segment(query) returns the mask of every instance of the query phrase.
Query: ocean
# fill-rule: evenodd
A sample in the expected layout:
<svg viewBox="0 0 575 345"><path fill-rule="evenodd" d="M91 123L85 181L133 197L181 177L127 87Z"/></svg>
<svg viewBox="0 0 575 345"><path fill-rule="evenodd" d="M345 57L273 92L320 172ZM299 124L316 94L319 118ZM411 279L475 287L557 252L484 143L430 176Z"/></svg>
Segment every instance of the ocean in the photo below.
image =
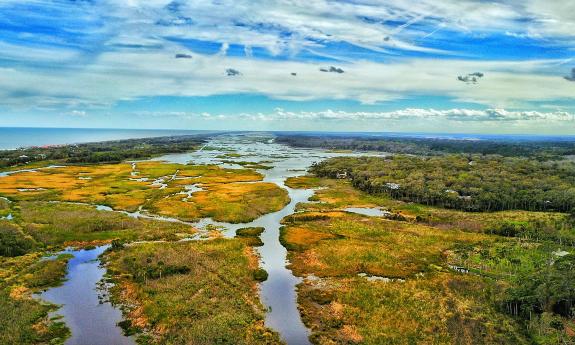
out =
<svg viewBox="0 0 575 345"><path fill-rule="evenodd" d="M11 149L15 149L24 147L54 145L71 144L116 140L141 138L196 134L214 132L214 131L174 130L144 130L122 129L107 129L63 128L23 128L7 127L5 128L0 128L0 150Z"/></svg>

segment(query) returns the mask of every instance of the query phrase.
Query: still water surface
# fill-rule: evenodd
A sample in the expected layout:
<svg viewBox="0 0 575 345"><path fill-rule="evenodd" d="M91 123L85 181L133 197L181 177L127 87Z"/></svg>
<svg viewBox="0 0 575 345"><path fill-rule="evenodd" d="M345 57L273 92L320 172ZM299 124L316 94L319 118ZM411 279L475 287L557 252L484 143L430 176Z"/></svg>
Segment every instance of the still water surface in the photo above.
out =
<svg viewBox="0 0 575 345"><path fill-rule="evenodd" d="M131 345L135 343L132 339L124 336L121 329L116 324L122 320L121 311L115 308L108 302L100 301L101 293L97 288L105 273L105 269L100 266L99 257L109 246L102 246L87 250L66 250L58 254L71 254L75 256L68 262L68 270L65 283L58 287L52 288L40 294L39 298L62 306L56 313L63 316L67 326L72 330L72 336L66 341L66 345Z"/></svg>

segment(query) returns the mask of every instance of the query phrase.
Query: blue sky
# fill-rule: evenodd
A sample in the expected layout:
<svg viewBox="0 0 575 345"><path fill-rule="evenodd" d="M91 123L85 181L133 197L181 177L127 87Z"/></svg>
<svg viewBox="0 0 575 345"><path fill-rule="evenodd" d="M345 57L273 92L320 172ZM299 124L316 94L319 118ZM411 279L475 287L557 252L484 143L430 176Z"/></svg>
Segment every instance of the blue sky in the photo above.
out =
<svg viewBox="0 0 575 345"><path fill-rule="evenodd" d="M575 134L575 16L575 1L503 0L498 1L456 0L385 1L221 0L186 1L170 0L80 0L70 1L0 0L0 126L215 129L457 132L492 133Z"/></svg>

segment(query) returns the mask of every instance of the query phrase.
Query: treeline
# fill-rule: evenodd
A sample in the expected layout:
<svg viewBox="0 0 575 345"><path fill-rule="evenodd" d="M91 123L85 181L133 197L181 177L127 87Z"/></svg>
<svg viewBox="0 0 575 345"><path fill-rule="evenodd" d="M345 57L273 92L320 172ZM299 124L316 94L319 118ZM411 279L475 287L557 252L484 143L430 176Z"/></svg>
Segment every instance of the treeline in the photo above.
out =
<svg viewBox="0 0 575 345"><path fill-rule="evenodd" d="M127 159L145 159L159 154L187 152L198 148L205 141L205 136L197 135L193 136L162 137L156 138L134 139L123 140L48 147L35 147L13 150L8 150L0 151L0 169L30 163L42 161L52 161L64 163L105 163L120 162Z"/></svg>
<svg viewBox="0 0 575 345"><path fill-rule="evenodd" d="M494 156L443 155L424 158L399 155L386 158L374 157L347 157L333 158L312 166L310 171L318 176L335 178L345 173L355 187L370 194L384 194L396 199L430 205L469 211L495 211L515 209L534 211L551 211L568 212L575 208L575 164L544 163L529 159Z"/></svg>
<svg viewBox="0 0 575 345"><path fill-rule="evenodd" d="M485 231L487 233L501 236L517 238L523 240L537 242L552 242L556 244L575 247L575 208L571 213L562 218L550 220L544 219L535 219L527 221L505 221L496 223L488 227Z"/></svg>
<svg viewBox="0 0 575 345"><path fill-rule="evenodd" d="M301 147L348 150L373 151L422 155L435 155L449 153L457 153L491 155L495 154L510 157L530 157L542 160L560 159L566 156L575 155L575 141L521 141L483 140L445 139L437 138L401 138L397 137L383 138L370 138L363 136L351 136L347 137L335 136L289 135L280 135L276 141L295 147Z"/></svg>

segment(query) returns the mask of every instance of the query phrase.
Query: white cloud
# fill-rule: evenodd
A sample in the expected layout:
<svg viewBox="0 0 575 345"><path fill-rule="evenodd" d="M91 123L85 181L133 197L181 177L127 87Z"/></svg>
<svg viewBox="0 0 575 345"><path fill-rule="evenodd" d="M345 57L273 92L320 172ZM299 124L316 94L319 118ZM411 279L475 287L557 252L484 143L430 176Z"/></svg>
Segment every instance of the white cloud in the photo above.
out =
<svg viewBox="0 0 575 345"><path fill-rule="evenodd" d="M352 112L327 109L323 111L290 111L280 108L276 108L272 113L256 113L220 114L185 112L138 112L134 115L145 117L176 117L188 119L200 118L208 120L241 119L262 121L307 120L347 121L424 120L444 120L460 122L498 122L502 121L509 122L530 122L537 121L544 122L571 123L575 124L575 114L562 111L547 112L529 111L510 111L503 109L487 109L483 110L471 109L449 109L445 110L414 108L407 108L393 111L373 112L364 111L360 112Z"/></svg>
<svg viewBox="0 0 575 345"><path fill-rule="evenodd" d="M172 54L154 51L123 51L103 53L88 66L66 70L48 70L0 68L0 104L25 107L36 106L59 106L76 107L80 105L111 105L118 101L157 96L206 96L218 94L255 93L267 95L273 98L292 100L353 99L366 103L376 103L416 95L442 96L492 107L521 107L532 101L572 100L575 89L575 84L560 77L545 73L550 69L563 68L564 60L523 61L517 62L411 59L393 63L380 63L361 61L339 65L347 72L340 74L319 72L320 65L314 63L248 59L242 58L195 54L193 59L174 59ZM457 81L457 76L479 71L486 74L477 85L469 85ZM242 72L242 78L225 78L225 69L231 67ZM291 77L291 72L297 73L297 77Z"/></svg>
<svg viewBox="0 0 575 345"><path fill-rule="evenodd" d="M229 48L229 44L226 42L222 43L222 44L218 53L221 56L226 56Z"/></svg>
<svg viewBox="0 0 575 345"><path fill-rule="evenodd" d="M564 80L558 69L570 70L565 64L573 60L502 61L408 58L397 56L384 63L370 62L323 49L327 43L344 42L378 52L389 52L392 47L412 51L438 52L420 45L436 30L476 34L499 32L518 37L559 38L575 45L575 3L566 1L530 0L525 1L423 0L417 2L364 0L349 2L321 0L248 0L188 1L172 7L172 0L107 0L81 4L91 9L81 16L83 21L103 23L99 26L86 28L74 21L79 12L75 11L61 22L81 29L83 34L103 37L98 47L102 48L87 59L71 48L39 47L16 45L0 41L0 58L28 63L21 66L0 68L0 104L17 107L54 107L109 106L119 101L156 96L203 96L238 93L256 93L287 100L350 99L369 104L415 96L440 96L463 102L470 102L493 108L525 108L531 102L548 102L573 99L575 84ZM321 73L314 62L277 61L227 56L230 44L243 44L246 57L251 57L253 48L263 47L273 53L309 51L342 60L343 74ZM194 59L173 59L174 52L181 51L181 46L165 37L211 41L220 44L219 55L194 54ZM473 72L482 72L487 75L476 86L458 83L456 77ZM242 78L225 78L225 69L232 67L242 72ZM57 7L66 5L30 0L21 3ZM0 11L17 1L0 0ZM122 49L117 45L137 45L140 49ZM40 69L41 63L53 64L54 69ZM48 14L37 14L34 19L47 19Z"/></svg>
<svg viewBox="0 0 575 345"><path fill-rule="evenodd" d="M63 114L66 115L74 117L83 117L87 116L87 112L86 111L78 110L74 110L70 111Z"/></svg>

